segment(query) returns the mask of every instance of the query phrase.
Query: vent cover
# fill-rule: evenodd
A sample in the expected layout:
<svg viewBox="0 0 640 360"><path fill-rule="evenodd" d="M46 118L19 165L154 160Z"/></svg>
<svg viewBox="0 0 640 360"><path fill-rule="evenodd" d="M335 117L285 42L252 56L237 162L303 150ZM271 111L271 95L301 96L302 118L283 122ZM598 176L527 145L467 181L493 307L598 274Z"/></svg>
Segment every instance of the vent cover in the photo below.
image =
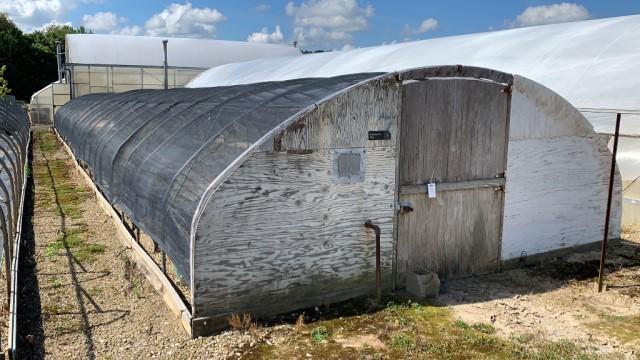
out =
<svg viewBox="0 0 640 360"><path fill-rule="evenodd" d="M349 149L347 150L337 150L334 162L334 179L339 183L355 183L364 181L364 176L365 168L364 170L365 161L364 163L365 149Z"/></svg>

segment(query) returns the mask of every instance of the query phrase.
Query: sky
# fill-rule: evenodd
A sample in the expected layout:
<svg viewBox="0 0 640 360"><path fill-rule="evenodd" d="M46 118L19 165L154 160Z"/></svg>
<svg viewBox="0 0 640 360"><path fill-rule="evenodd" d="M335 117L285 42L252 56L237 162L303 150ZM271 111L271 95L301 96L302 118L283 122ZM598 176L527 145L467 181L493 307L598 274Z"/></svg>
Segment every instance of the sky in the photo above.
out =
<svg viewBox="0 0 640 360"><path fill-rule="evenodd" d="M138 0L0 0L0 12L6 13L24 32L31 32L52 23L84 26L96 33L174 37L190 37L285 44L297 43L302 49L337 49L380 45L397 42L545 24L617 16L640 14L640 0L587 0L576 2L508 0L459 0L455 1L403 0L278 0L274 1L230 0L194 0L190 1Z"/></svg>

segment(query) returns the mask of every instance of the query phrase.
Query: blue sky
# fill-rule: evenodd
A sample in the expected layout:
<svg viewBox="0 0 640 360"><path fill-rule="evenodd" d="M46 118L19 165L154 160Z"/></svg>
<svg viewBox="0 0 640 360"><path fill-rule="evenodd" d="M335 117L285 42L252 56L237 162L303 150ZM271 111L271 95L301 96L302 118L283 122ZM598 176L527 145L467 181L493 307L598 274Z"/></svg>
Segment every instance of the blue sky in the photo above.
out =
<svg viewBox="0 0 640 360"><path fill-rule="evenodd" d="M585 1L575 2L509 0L458 1L376 0L289 0L267 1L235 0L150 1L132 0L0 0L0 12L6 12L26 32L53 22L83 25L98 33L112 33L143 35L198 37L288 44L296 39L302 48L317 49L332 49L355 46L369 46L387 43L550 23L635 14L640 14L640 1L634 0Z"/></svg>

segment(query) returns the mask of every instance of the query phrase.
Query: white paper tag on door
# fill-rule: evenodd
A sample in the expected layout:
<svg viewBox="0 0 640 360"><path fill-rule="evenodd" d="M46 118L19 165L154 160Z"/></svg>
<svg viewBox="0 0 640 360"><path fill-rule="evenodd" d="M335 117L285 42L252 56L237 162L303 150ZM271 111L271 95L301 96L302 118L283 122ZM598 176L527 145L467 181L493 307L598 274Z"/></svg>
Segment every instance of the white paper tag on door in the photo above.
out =
<svg viewBox="0 0 640 360"><path fill-rule="evenodd" d="M427 186L427 190L428 198L436 198L436 184L434 183L428 183Z"/></svg>

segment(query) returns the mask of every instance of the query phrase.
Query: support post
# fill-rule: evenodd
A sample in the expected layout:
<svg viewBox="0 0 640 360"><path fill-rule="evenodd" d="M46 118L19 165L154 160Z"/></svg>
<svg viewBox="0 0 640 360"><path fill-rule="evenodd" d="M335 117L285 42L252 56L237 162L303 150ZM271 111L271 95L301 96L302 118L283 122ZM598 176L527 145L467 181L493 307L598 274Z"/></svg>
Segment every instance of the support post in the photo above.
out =
<svg viewBox="0 0 640 360"><path fill-rule="evenodd" d="M10 244L11 238L8 234L5 221L4 212L0 208L0 215L1 217L0 222L0 226L3 238L4 258L4 263L6 275L7 297L7 308L10 309L11 299L11 260L12 260L10 248Z"/></svg>
<svg viewBox="0 0 640 360"><path fill-rule="evenodd" d="M168 39L167 41L166 39L162 41L163 45L164 55L164 61L163 65L164 73L164 89L167 90L168 88L168 64L167 51L167 47Z"/></svg>
<svg viewBox="0 0 640 360"><path fill-rule="evenodd" d="M375 263L376 287L376 301L380 304L382 296L381 294L382 290L381 281L381 276L380 253L380 230L379 226L373 224L371 220L367 220L364 225L367 228L374 230L375 234L375 256L376 254Z"/></svg>
<svg viewBox="0 0 640 360"><path fill-rule="evenodd" d="M58 82L62 83L63 72L62 69L62 59L61 44L60 40L55 42L56 46L56 58L57 62Z"/></svg>
<svg viewBox="0 0 640 360"><path fill-rule="evenodd" d="M612 156L611 169L610 173L608 195L603 239L602 244L598 280L598 292L603 292L603 281L605 265L610 218L611 205L613 193L613 189L615 176L616 158L619 135L620 122L622 114L618 113L616 119L613 148L612 151Z"/></svg>

